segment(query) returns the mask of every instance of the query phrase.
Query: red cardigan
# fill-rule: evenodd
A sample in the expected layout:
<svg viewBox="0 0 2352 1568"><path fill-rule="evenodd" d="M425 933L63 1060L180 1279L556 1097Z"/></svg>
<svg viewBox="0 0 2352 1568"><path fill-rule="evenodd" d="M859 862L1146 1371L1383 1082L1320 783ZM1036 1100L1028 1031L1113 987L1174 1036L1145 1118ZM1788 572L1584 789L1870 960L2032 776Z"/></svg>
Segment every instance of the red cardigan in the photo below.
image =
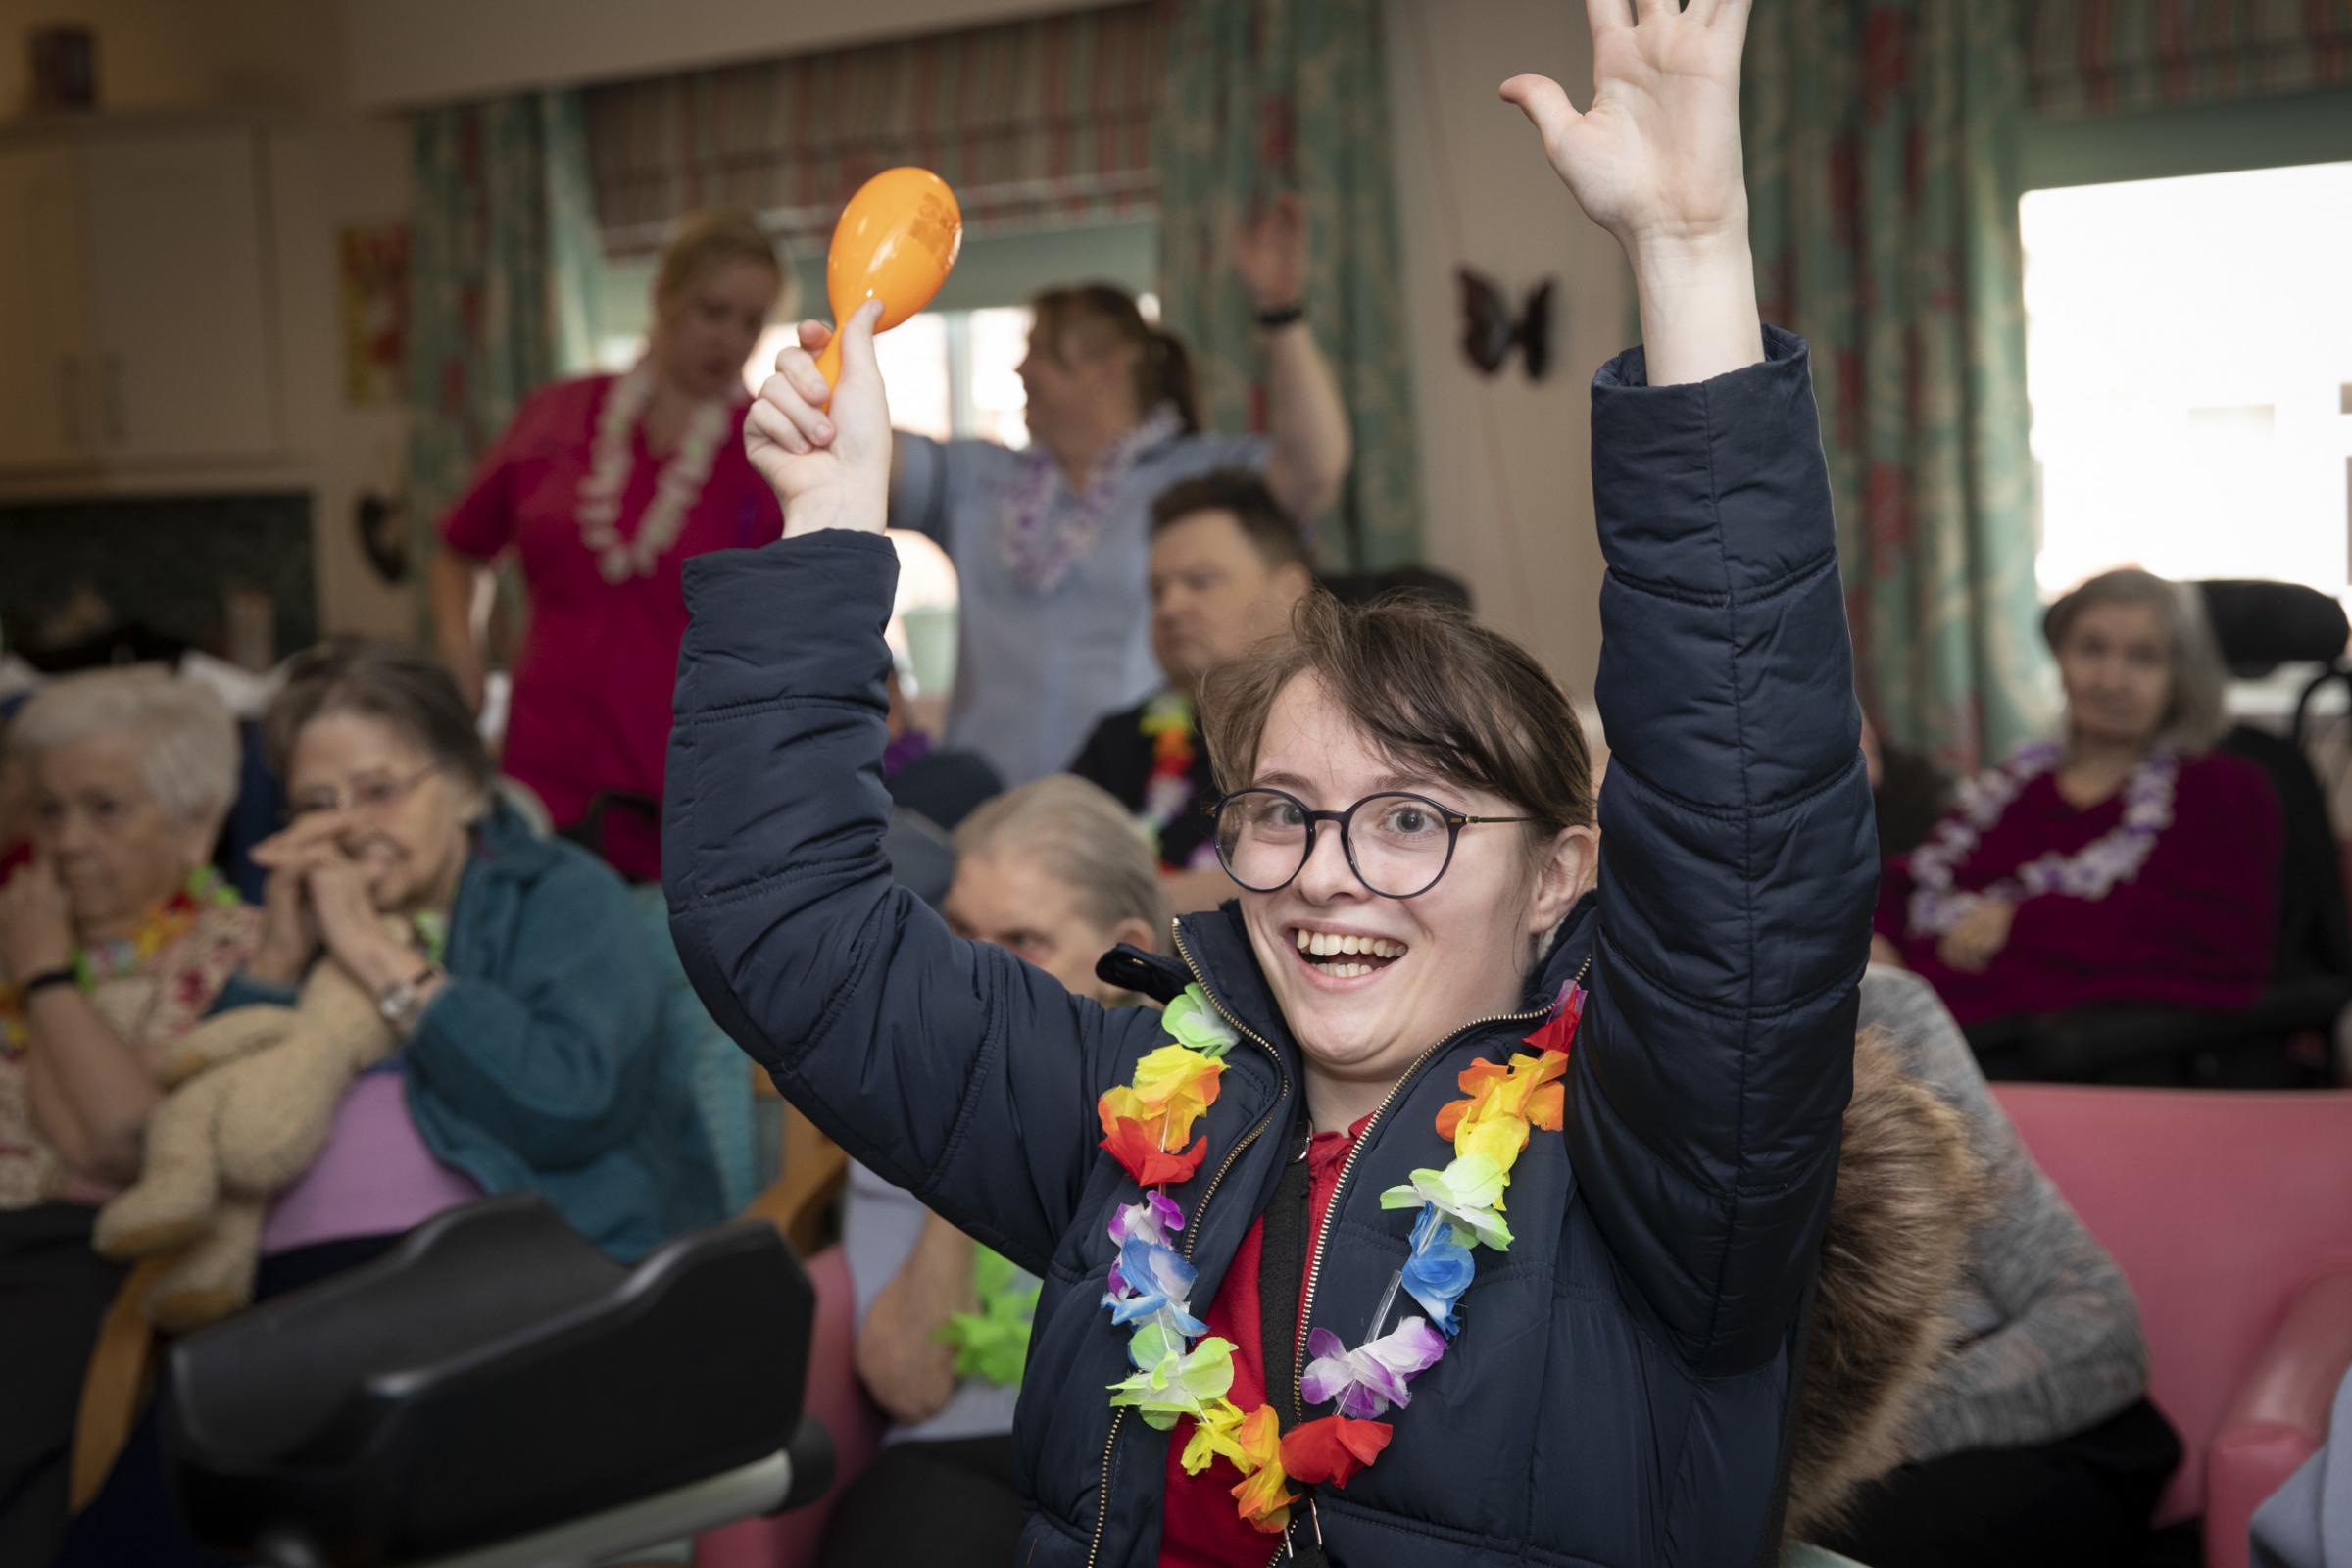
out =
<svg viewBox="0 0 2352 1568"><path fill-rule="evenodd" d="M1881 888L1875 929L1899 947L1906 964L1932 982L1962 1025L2010 1014L2054 1012L2095 1004L2165 1004L2225 1010L2251 1005L2272 975L2278 915L2279 810L2266 775L2254 764L2230 754L2210 753L2180 763L2173 823L2162 832L2138 874L2095 901L2052 892L2020 904L2006 946L1980 975L1953 969L1936 956L1936 936L1908 931L1908 905L1914 886L1907 856L1888 861ZM2121 794L2080 810L2059 796L2054 770L2034 778L1953 870L1954 891L1981 890L2044 853L2072 854L2120 825L2124 808Z"/></svg>

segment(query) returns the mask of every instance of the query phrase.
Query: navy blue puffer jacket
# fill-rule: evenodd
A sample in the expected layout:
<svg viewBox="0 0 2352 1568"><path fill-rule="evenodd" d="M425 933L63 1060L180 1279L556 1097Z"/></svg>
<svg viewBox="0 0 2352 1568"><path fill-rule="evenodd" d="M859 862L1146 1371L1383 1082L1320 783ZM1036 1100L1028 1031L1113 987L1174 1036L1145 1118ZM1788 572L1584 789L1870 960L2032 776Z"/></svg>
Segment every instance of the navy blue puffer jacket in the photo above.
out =
<svg viewBox="0 0 2352 1568"><path fill-rule="evenodd" d="M1638 350L1605 367L1593 386L1593 475L1606 575L1599 702L1614 751L1602 798L1600 878L1529 991L1531 1011L1436 1041L1365 1130L1333 1205L1309 1317L1353 1342L1405 1250L1412 1213L1381 1209L1378 1194L1445 1156L1431 1125L1471 1056L1507 1054L1565 976L1592 960L1562 1137L1538 1136L1512 1173L1509 1251L1480 1250L1459 1339L1415 1388L1381 1462L1314 1501L1337 1562L1744 1565L1754 1559L1775 1475L1791 1319L1833 1189L1876 868L1828 490L1802 343L1772 332L1767 363L1693 386L1648 388ZM1097 1145L1096 1100L1162 1039L1153 1013L1099 1009L1000 951L963 942L893 881L878 845L890 804L880 781L893 552L878 536L823 533L691 563L663 848L674 937L701 995L787 1096L854 1155L1045 1281L1015 1433L1035 1509L1018 1560L1044 1568L1140 1568L1155 1560L1167 1436L1113 1413L1103 1389L1126 1372L1127 1337L1098 1305L1113 1251L1104 1224L1136 1187ZM1300 1060L1234 913L1180 921L1179 958L1244 1031L1204 1126L1210 1157L1183 1189L1200 1304L1212 1299L1250 1225L1271 1200L1301 1092Z"/></svg>

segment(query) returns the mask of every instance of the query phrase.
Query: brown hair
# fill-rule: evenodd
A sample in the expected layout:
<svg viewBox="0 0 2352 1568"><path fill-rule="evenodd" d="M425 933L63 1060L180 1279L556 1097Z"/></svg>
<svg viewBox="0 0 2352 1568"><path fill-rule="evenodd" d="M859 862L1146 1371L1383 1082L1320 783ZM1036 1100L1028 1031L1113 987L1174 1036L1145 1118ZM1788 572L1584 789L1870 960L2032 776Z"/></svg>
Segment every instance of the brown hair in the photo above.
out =
<svg viewBox="0 0 2352 1568"><path fill-rule="evenodd" d="M2210 749L2227 728L2227 673L2198 591L2137 568L2118 568L2089 578L2051 604L2045 612L2041 630L2053 656L2060 653L2075 622L2084 611L2102 604L2155 609L2166 631L2169 649L2170 690L2157 743L2194 756Z"/></svg>
<svg viewBox="0 0 2352 1568"><path fill-rule="evenodd" d="M1200 430L1195 384L1189 353L1179 339L1145 320L1134 296L1113 284L1096 283L1048 290L1032 300L1035 328L1056 359L1061 358L1064 338L1073 331L1088 339L1089 350L1120 345L1136 351L1131 370L1138 412L1147 415L1163 403L1173 406L1186 432Z"/></svg>
<svg viewBox="0 0 2352 1568"><path fill-rule="evenodd" d="M1310 566L1304 534L1255 473L1228 468L1182 481L1161 492L1152 502L1150 530L1154 537L1183 518L1217 510L1229 513L1270 569L1288 564Z"/></svg>
<svg viewBox="0 0 2352 1568"><path fill-rule="evenodd" d="M1563 828L1593 823L1593 789L1586 738L1566 695L1531 656L1514 642L1476 624L1461 611L1421 595L1390 595L1361 606L1347 606L1320 588L1299 603L1290 636L1209 675L1202 696L1202 728L1221 792L1246 787L1255 767L1264 725L1278 694L1296 678L1312 675L1379 749L1400 764L1440 780L1495 793L1531 816L1530 843L1539 847Z"/></svg>
<svg viewBox="0 0 2352 1568"><path fill-rule="evenodd" d="M492 789L496 772L471 712L448 671L427 657L388 644L344 638L321 643L289 661L286 684L269 708L263 722L267 762L282 781L286 776L292 751L303 728L322 714L348 711L379 719L414 740L443 767L485 794Z"/></svg>
<svg viewBox="0 0 2352 1568"><path fill-rule="evenodd" d="M684 293L708 267L730 261L750 261L765 267L783 280L786 274L774 248L754 215L746 208L719 208L688 214L662 251L655 285L655 297L665 302Z"/></svg>

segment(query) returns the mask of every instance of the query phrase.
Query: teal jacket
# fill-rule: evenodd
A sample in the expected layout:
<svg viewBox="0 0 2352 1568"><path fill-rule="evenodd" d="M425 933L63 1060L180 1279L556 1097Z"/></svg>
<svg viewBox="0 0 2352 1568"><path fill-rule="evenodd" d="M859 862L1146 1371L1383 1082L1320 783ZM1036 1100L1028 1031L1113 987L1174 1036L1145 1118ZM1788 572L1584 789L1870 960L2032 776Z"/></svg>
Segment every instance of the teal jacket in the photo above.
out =
<svg viewBox="0 0 2352 1568"><path fill-rule="evenodd" d="M616 1258L631 1261L673 1234L724 1218L717 1167L691 1093L692 1054L686 1041L663 1038L662 980L647 944L660 938L636 913L617 875L573 845L536 838L516 814L500 806L480 828L453 908L444 962L452 978L431 1003L407 1047L382 1069L403 1073L409 1109L430 1152L492 1194L537 1190L579 1231ZM290 991L238 975L223 989L214 1010L255 1003L291 1003Z"/></svg>

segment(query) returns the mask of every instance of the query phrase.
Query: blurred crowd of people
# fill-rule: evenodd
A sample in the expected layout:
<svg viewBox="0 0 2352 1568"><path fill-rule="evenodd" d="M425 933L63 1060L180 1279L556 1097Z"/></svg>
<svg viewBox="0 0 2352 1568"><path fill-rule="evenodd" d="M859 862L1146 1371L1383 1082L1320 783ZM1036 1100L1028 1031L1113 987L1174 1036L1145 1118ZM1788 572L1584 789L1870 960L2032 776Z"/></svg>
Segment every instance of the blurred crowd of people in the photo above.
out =
<svg viewBox="0 0 2352 1568"><path fill-rule="evenodd" d="M343 1088L307 1167L252 1200L253 1229L214 1315L360 1264L430 1215L491 1194L532 1188L622 1260L726 1210L659 965L661 828L690 558L769 543L783 527L777 497L744 455L744 364L784 288L784 269L748 214L690 220L661 261L650 338L631 370L550 385L527 400L439 528L436 655L334 642L290 661L264 714L243 725L198 684L140 669L59 677L5 715L0 867L0 1562L198 1562L172 1517L151 1412L95 1500L69 1522L66 1474L84 1364L129 1266L101 1217L194 1157L147 1140L159 1104L190 1090L174 1048L236 1008L301 1009L324 965L360 983L394 1045ZM1925 1083L1961 1112L2001 1202L1973 1232L1957 1348L1894 1475L1831 1542L1870 1564L2124 1560L2180 1450L2152 1404L2131 1290L2008 1130L1972 1053L2016 1017L2125 1004L2221 1011L2252 1005L2272 978L2281 871L2279 808L2261 769L2222 749L2225 672L2193 594L2138 570L2115 570L2057 601L2044 626L2067 701L2058 728L1974 779L1950 781L1921 750L1865 737L1885 857L1863 1009ZM1138 1004L1095 967L1110 948L1165 949L1170 914L1213 907L1233 892L1212 829L1220 777L1197 713L1202 683L1286 628L1318 585L1311 522L1336 500L1350 461L1346 412L1314 340L1300 214L1285 201L1238 239L1236 269L1263 327L1266 433L1200 429L1185 348L1112 286L1059 287L1038 296L1026 360L1028 449L901 436L890 469L889 524L936 539L957 568L960 650L944 734L923 736L899 708L876 775L895 802L899 871L966 938L1000 946L1105 1007ZM1018 1323L1038 1282L859 1165L840 1218L858 1313L857 1368L895 1435L835 1515L827 1560L1008 1559L1023 1511L1009 1433L1021 1346L958 1325ZM486 577L511 563L529 607L500 751L479 734L487 657L475 610ZM225 854L221 829L258 762L283 817L272 836Z"/></svg>

